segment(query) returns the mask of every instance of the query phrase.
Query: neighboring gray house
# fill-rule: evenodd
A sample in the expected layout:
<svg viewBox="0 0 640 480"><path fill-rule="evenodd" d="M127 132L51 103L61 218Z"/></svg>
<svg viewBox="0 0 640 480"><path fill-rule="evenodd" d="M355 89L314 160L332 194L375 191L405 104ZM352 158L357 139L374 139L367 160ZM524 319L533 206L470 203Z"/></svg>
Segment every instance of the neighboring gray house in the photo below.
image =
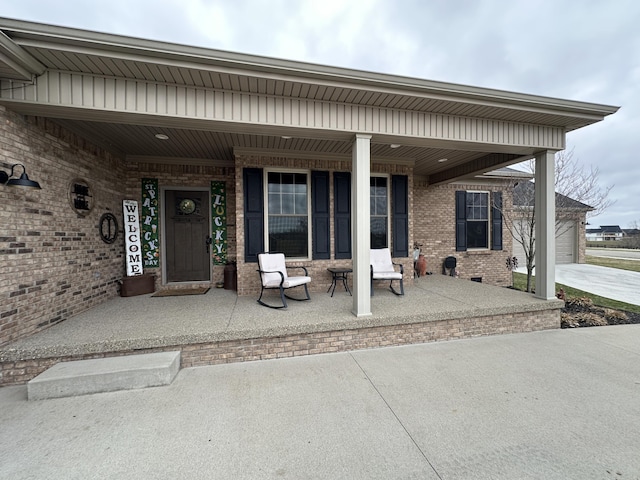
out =
<svg viewBox="0 0 640 480"><path fill-rule="evenodd" d="M556 206L556 264L579 263L584 263L586 243L585 238L586 214L594 208L556 192L555 196ZM514 211L532 208L534 202L535 186L531 181L524 181L516 184L513 193ZM521 265L524 265L524 250L520 243L514 240L513 245L513 255L519 259Z"/></svg>

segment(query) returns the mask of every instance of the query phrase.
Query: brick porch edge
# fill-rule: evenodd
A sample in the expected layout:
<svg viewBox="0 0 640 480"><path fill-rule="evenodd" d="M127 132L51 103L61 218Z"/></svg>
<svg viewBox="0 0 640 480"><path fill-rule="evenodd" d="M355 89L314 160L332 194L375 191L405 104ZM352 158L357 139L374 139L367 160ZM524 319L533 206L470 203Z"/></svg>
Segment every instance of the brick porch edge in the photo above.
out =
<svg viewBox="0 0 640 480"><path fill-rule="evenodd" d="M133 350L20 360L0 363L0 386L24 384L58 362L166 351L181 351L181 368L260 360L283 358L316 354L340 352L381 347L396 346L501 334L519 333L560 328L560 309L550 309L533 312L422 322L418 323L318 332L275 337L257 338L185 345L177 345L158 348Z"/></svg>

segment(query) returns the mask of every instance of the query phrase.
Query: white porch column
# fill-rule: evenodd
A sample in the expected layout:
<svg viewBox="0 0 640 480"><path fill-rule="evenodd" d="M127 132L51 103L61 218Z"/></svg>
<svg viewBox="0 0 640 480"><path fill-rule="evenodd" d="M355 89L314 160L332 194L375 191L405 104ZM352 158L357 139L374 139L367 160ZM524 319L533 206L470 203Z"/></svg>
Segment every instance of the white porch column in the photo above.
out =
<svg viewBox="0 0 640 480"><path fill-rule="evenodd" d="M352 245L353 267L353 304L352 313L357 316L366 316L371 315L370 284L370 142L371 136L357 134L353 143L352 156Z"/></svg>
<svg viewBox="0 0 640 480"><path fill-rule="evenodd" d="M535 162L535 291L536 297L548 300L555 298L555 262L556 258L555 235L555 151L545 151L536 155Z"/></svg>

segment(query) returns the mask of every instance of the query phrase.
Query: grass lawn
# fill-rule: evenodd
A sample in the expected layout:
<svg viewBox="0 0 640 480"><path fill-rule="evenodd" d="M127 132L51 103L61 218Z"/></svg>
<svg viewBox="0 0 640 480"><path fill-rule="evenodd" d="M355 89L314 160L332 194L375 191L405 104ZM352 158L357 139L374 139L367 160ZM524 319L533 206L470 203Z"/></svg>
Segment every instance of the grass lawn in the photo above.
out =
<svg viewBox="0 0 640 480"><path fill-rule="evenodd" d="M636 260L628 260L616 258L612 258L591 256L586 256L586 263L588 264L607 267L620 269L632 271L640 272L640 261Z"/></svg>
<svg viewBox="0 0 640 480"><path fill-rule="evenodd" d="M587 297L591 299L595 305L611 309L628 311L629 312L640 313L640 306L626 303L610 299L580 290L558 283L556 283L556 293L561 287L564 291L566 296L573 297ZM524 291L526 290L526 274L514 272L513 274L514 282L514 288ZM532 280L533 287L535 288L535 276ZM591 259L595 257L587 257Z"/></svg>

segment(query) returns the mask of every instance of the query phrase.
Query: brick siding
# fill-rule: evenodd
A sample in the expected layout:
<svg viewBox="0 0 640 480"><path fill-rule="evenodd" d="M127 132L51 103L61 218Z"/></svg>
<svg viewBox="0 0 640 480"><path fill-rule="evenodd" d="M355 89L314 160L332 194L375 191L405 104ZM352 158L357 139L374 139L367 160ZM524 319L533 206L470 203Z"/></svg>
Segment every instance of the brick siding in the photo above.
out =
<svg viewBox="0 0 640 480"><path fill-rule="evenodd" d="M121 190L126 175L123 159L92 145L48 120L20 116L0 106L0 166L6 170L14 163L24 164L31 179L39 182L43 190L8 187L0 187L0 220L2 227L0 235L0 261L2 265L0 280L0 345L27 336L105 301L117 294L117 283L123 273L123 243L121 231L116 242L110 245L100 241L98 229L100 215L107 212L120 213L123 196ZM69 193L72 181L79 178L89 183L95 207L85 216L78 215L71 207Z"/></svg>
<svg viewBox="0 0 640 480"><path fill-rule="evenodd" d="M350 329L312 333L177 346L143 350L113 352L106 354L91 354L63 357L44 358L0 363L0 385L16 385L25 383L58 362L165 351L181 351L181 368L291 357L316 354L341 352L388 346L396 346L491 335L527 332L559 328L560 320L559 309L533 312L421 322L412 324Z"/></svg>
<svg viewBox="0 0 640 480"><path fill-rule="evenodd" d="M424 182L415 182L413 194L414 241L422 244L422 252L427 261L427 270L436 273L442 273L443 260L450 255L457 258L457 271L460 278L469 279L479 277L485 283L500 286L512 286L512 274L506 267L506 258L512 255L512 237L503 224L503 239L502 250L474 250L457 252L455 240L455 191L460 190L499 191L503 192L503 209L510 209L512 201L511 189L498 185L487 185L476 183L429 186Z"/></svg>

